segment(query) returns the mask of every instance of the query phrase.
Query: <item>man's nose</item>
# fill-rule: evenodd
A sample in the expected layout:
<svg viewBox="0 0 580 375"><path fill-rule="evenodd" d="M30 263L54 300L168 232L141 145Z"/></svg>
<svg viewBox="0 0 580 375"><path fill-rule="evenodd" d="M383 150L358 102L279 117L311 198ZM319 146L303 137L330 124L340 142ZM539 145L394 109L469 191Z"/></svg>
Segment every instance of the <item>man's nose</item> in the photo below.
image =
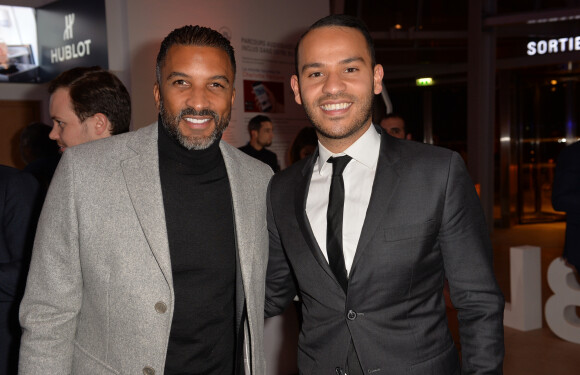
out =
<svg viewBox="0 0 580 375"><path fill-rule="evenodd" d="M52 140L56 140L59 138L59 134L60 132L58 128L58 125L53 125L52 129L49 134L49 138Z"/></svg>
<svg viewBox="0 0 580 375"><path fill-rule="evenodd" d="M208 108L209 104L209 100L208 99L207 94L204 88L192 88L188 97L186 104L191 107L198 111Z"/></svg>
<svg viewBox="0 0 580 375"><path fill-rule="evenodd" d="M342 79L338 73L330 72L327 76L323 88L323 92L331 94L336 94L344 91L346 87Z"/></svg>

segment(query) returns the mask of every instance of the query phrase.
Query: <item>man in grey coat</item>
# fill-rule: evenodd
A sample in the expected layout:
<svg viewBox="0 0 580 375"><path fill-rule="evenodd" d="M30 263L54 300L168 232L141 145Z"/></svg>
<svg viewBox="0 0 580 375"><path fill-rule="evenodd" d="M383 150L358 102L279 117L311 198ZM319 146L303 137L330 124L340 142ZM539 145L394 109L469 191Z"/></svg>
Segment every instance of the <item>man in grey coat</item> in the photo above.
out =
<svg viewBox="0 0 580 375"><path fill-rule="evenodd" d="M267 184L273 172L268 167L220 140L229 122L234 99L235 59L230 42L214 30L197 26L185 26L170 33L163 41L157 59L157 80L154 87L154 95L160 114L157 123L136 131L70 148L64 153L51 186L40 220L27 287L20 314L23 333L20 367L21 374L165 374L192 373L215 374L263 374L265 370L262 343L264 283L268 248L265 199Z"/></svg>

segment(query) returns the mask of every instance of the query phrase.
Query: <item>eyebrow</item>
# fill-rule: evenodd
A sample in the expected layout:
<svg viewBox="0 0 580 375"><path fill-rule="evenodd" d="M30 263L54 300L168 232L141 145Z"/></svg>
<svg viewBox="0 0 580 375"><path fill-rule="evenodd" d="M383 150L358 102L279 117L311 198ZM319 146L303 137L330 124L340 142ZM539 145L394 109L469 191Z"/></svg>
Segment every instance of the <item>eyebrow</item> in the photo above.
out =
<svg viewBox="0 0 580 375"><path fill-rule="evenodd" d="M183 77L187 78L190 77L190 76L184 73L178 72L172 72L168 75L167 80L169 80L176 77Z"/></svg>
<svg viewBox="0 0 580 375"><path fill-rule="evenodd" d="M190 78L190 75L180 72L173 72L168 75L167 80L169 80L176 77L189 78ZM230 84L230 81L227 76L223 75L215 75L211 77L210 76L210 80L222 80L229 84Z"/></svg>
<svg viewBox="0 0 580 375"><path fill-rule="evenodd" d="M355 62L363 62L365 61L362 57L358 56L356 57L350 57L339 61L339 64L342 65L349 64ZM306 69L315 68L313 69L319 68L324 66L326 64L315 62L314 63L306 64L302 67L301 72L303 73Z"/></svg>

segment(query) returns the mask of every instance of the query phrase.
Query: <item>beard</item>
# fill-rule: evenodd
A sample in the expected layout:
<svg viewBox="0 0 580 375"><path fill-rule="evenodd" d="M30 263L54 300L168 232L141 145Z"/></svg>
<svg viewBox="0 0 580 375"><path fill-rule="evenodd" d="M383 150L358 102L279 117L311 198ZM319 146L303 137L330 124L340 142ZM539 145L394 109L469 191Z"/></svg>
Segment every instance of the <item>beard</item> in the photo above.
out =
<svg viewBox="0 0 580 375"><path fill-rule="evenodd" d="M209 109L205 109L198 111L191 107L187 107L181 110L178 114L174 115L167 111L164 105L162 96L160 98L160 113L163 125L170 135L180 144L188 150L203 150L209 148L215 141L220 139L228 125L231 117L231 111L221 117L215 112ZM184 135L179 128L179 124L184 116L212 116L215 126L211 134L206 137L197 137Z"/></svg>
<svg viewBox="0 0 580 375"><path fill-rule="evenodd" d="M320 98L312 105L308 104L303 101L303 107L308 118L320 135L329 139L342 139L347 138L363 128L372 115L372 110L374 93L370 91L369 95L360 100L356 97L344 94L326 95ZM346 127L336 129L331 126L324 126L323 122L317 115L315 109L326 100L339 100L342 99L346 99L353 102L353 104L360 103L360 106L357 110L354 117L354 123L350 124Z"/></svg>

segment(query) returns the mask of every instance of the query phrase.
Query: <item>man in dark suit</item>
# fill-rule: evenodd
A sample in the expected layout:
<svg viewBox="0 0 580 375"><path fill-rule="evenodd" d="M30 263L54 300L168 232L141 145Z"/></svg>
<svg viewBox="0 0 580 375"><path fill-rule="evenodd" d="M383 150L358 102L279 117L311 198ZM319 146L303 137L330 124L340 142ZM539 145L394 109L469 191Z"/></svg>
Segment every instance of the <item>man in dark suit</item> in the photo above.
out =
<svg viewBox="0 0 580 375"><path fill-rule="evenodd" d="M18 321L18 307L24 288L38 215L39 196L40 188L35 178L30 174L8 166L0 165L0 319L0 374L16 374L21 331Z"/></svg>
<svg viewBox="0 0 580 375"><path fill-rule="evenodd" d="M563 256L569 264L573 266L577 272L580 272L580 142L577 142L565 148L559 155L555 171L552 195L552 203L555 210L560 211L565 211L567 215L566 222L566 234L564 251Z"/></svg>
<svg viewBox="0 0 580 375"><path fill-rule="evenodd" d="M380 93L384 68L375 63L372 39L363 23L349 16L333 15L319 20L301 37L296 50L296 74L290 79L296 102L302 105L316 129L319 141L317 153L272 177L268 196L268 223L270 246L266 294L266 316L279 314L296 293L303 302L303 323L299 339L298 366L301 374L473 374L501 374L504 353L503 334L503 297L493 274L491 246L480 204L472 182L459 155L446 149L395 139L370 122L373 95ZM451 297L458 314L462 354L462 366L447 325L443 286L446 276L449 281Z"/></svg>

